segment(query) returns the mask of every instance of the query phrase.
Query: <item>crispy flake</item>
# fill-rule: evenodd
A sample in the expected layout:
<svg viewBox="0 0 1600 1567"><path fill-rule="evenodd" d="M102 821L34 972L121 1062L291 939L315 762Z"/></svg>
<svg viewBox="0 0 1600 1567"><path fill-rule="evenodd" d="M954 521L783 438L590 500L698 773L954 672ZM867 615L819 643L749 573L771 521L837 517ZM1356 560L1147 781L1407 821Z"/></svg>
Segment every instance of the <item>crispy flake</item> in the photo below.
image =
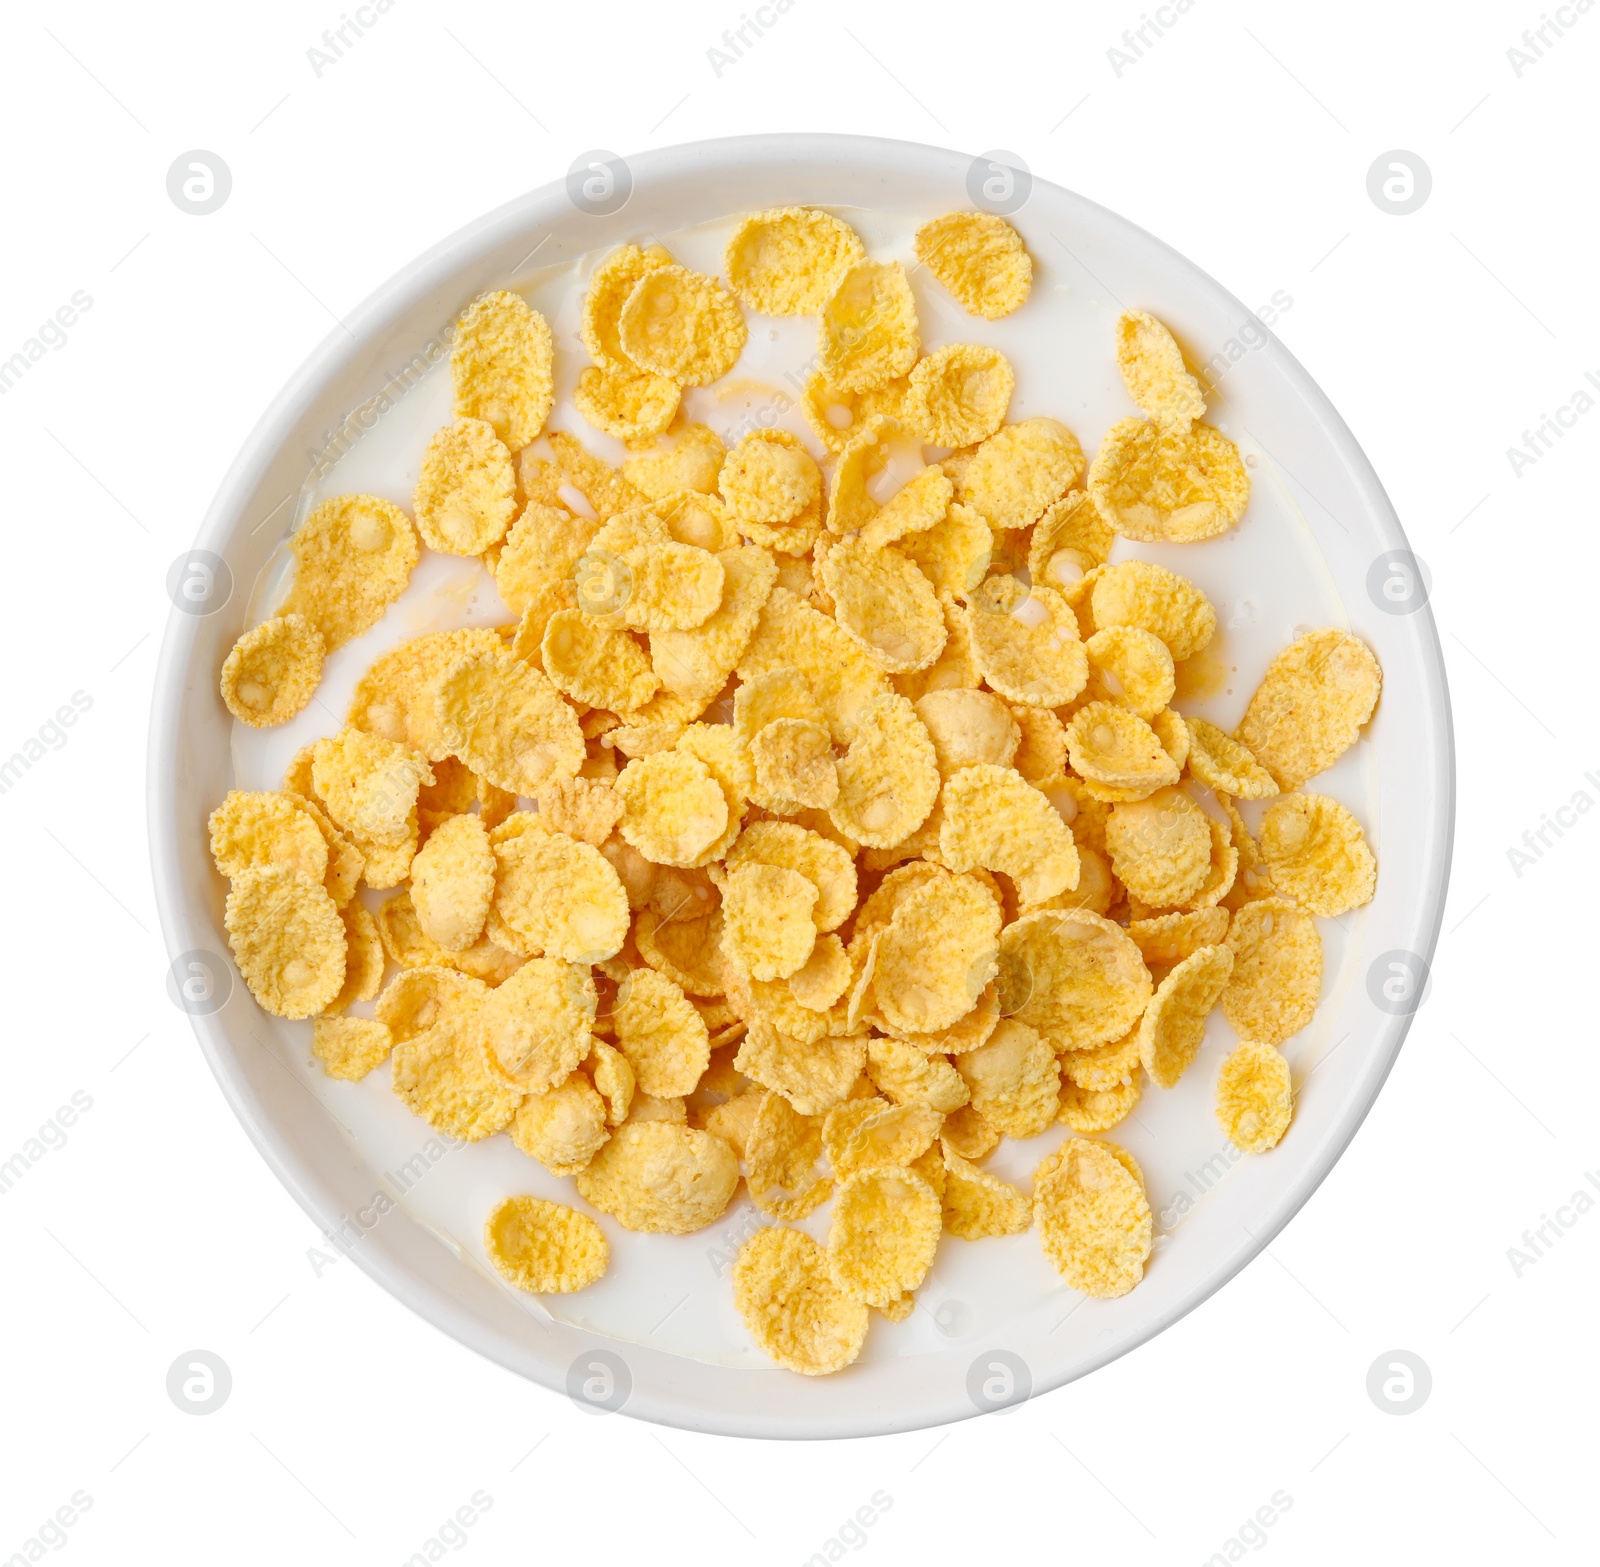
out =
<svg viewBox="0 0 1600 1567"><path fill-rule="evenodd" d="M1144 542L1193 542L1215 537L1240 521L1251 493L1249 475L1236 445L1212 426L1200 424L1184 429L1130 418L1116 423L1106 435L1089 469L1088 490L1105 521L1126 538Z"/></svg>
<svg viewBox="0 0 1600 1567"><path fill-rule="evenodd" d="M577 1178L578 1191L587 1202L631 1230L675 1234L688 1234L713 1222L726 1208L739 1181L739 1163L731 1148L712 1134L669 1121L632 1122L618 1129Z"/></svg>
<svg viewBox="0 0 1600 1567"><path fill-rule="evenodd" d="M927 1182L905 1169L881 1168L860 1171L845 1181L837 1194L827 1247L827 1266L836 1286L869 1305L892 1306L902 1292L915 1289L923 1280L937 1247L943 1220L939 1199Z"/></svg>
<svg viewBox="0 0 1600 1567"><path fill-rule="evenodd" d="M1032 262L1017 231L1002 218L987 212L954 211L920 226L915 237L916 255L971 315L995 321L1015 311L1027 298L1031 288Z"/></svg>
<svg viewBox="0 0 1600 1567"><path fill-rule="evenodd" d="M946 783L942 797L943 819L939 834L939 852L946 865L959 872L981 867L1011 877L1024 905L1038 904L1078 885L1080 867L1078 852L1071 832L1045 795L1013 769L982 764L961 770Z"/></svg>
<svg viewBox="0 0 1600 1567"><path fill-rule="evenodd" d="M480 296L458 321L450 363L456 416L485 421L511 452L517 452L534 440L542 429L553 402L553 340L547 321L517 294L501 291Z"/></svg>
<svg viewBox="0 0 1600 1567"><path fill-rule="evenodd" d="M1277 1145L1286 1131L1293 1114L1293 1097L1289 1064L1274 1046L1246 1039L1226 1058L1219 1072L1216 1101L1216 1118L1232 1145L1247 1153L1264 1153Z"/></svg>
<svg viewBox="0 0 1600 1567"><path fill-rule="evenodd" d="M513 794L532 794L549 781L575 775L585 759L584 740L575 716L547 677L505 652L473 652L451 662L438 678L435 693L436 719L441 737L453 754L496 786Z"/></svg>
<svg viewBox="0 0 1600 1567"><path fill-rule="evenodd" d="M846 391L862 391L882 386L913 369L919 349L918 326L913 295L900 263L879 263L864 258L845 271L820 309L817 356L819 368L827 383Z"/></svg>
<svg viewBox="0 0 1600 1567"><path fill-rule="evenodd" d="M286 722L307 706L320 680L325 648L324 636L308 615L290 613L260 623L239 637L224 663L220 683L222 699L233 716L252 728L270 727Z"/></svg>
<svg viewBox="0 0 1600 1567"><path fill-rule="evenodd" d="M1234 958L1232 974L1221 996L1222 1012L1241 1037L1275 1046L1310 1023L1320 993L1323 961L1321 940L1313 918L1283 898L1263 898L1235 909L1226 943Z"/></svg>
<svg viewBox="0 0 1600 1567"><path fill-rule="evenodd" d="M603 1231L594 1219L571 1208L531 1196L509 1196L497 1204L484 1224L484 1247L488 1259L499 1274L515 1287L533 1293L568 1293L587 1287L605 1274L610 1253Z"/></svg>
<svg viewBox="0 0 1600 1567"><path fill-rule="evenodd" d="M1034 1219L1046 1254L1070 1286L1098 1299L1124 1295L1140 1281L1152 1244L1152 1214L1140 1179L1122 1165L1111 1146L1073 1136L1041 1167L1035 1182Z"/></svg>
<svg viewBox="0 0 1600 1567"><path fill-rule="evenodd" d="M330 653L376 623L405 588L420 551L412 521L394 504L370 495L355 494L332 498L319 505L289 539L295 563L294 581L280 609L279 616L301 615L316 627Z"/></svg>
<svg viewBox="0 0 1600 1567"><path fill-rule="evenodd" d="M1121 1038L1142 1014L1152 992L1151 978L1136 946L1120 926L1085 909L1026 914L1001 932L998 983L1002 1014L1032 1026L1060 1050L1081 1050Z"/></svg>
<svg viewBox="0 0 1600 1567"><path fill-rule="evenodd" d="M818 209L793 207L758 212L743 219L727 243L724 265L731 289L750 308L768 316L815 315L822 309L843 273L866 256L860 237L844 221Z"/></svg>
<svg viewBox="0 0 1600 1567"><path fill-rule="evenodd" d="M735 1304L754 1341L776 1364L805 1375L822 1375L840 1370L854 1362L867 1335L869 1309L833 1283L822 1248L802 1231L778 1227L761 1228L742 1246L733 1271Z"/></svg>
<svg viewBox="0 0 1600 1567"><path fill-rule="evenodd" d="M1274 884L1312 914L1331 918L1370 901L1375 886L1376 863L1354 815L1343 805L1327 796L1295 793L1277 801L1268 809L1262 822L1261 849Z"/></svg>
<svg viewBox="0 0 1600 1567"><path fill-rule="evenodd" d="M1185 429L1205 411L1199 384L1184 365L1182 353L1167 327L1143 311L1125 312L1117 322L1117 362L1130 397L1149 418L1165 426Z"/></svg>

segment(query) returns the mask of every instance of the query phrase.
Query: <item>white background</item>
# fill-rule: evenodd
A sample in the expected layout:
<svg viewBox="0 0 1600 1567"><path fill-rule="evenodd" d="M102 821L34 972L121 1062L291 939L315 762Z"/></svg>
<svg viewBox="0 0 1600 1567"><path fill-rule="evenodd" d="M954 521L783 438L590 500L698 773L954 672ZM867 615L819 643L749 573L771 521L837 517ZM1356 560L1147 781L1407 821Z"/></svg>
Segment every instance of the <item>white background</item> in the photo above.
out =
<svg viewBox="0 0 1600 1567"><path fill-rule="evenodd" d="M19 1151L75 1092L93 1104L0 1198L0 1561L80 1491L92 1502L53 1545L76 1561L404 1563L477 1491L492 1499L457 1548L476 1562L567 1559L805 1563L878 1491L892 1502L844 1553L903 1563L999 1556L1204 1563L1279 1491L1293 1503L1242 1552L1284 1562L1590 1560L1598 1213L1578 1214L1527 1264L1507 1255L1596 1172L1593 903L1600 821L1591 813L1514 868L1507 852L1580 790L1600 802L1593 698L1597 408L1518 474L1507 452L1600 372L1591 150L1600 13L1570 11L1519 76L1506 51L1541 20L1537 7L1352 3L1333 10L1200 0L1119 75L1108 58L1139 4L879 7L801 0L720 77L707 56L739 7L396 3L319 78L307 56L340 8L293 0L269 6L7 8L0 360L81 289L94 304L0 402L0 466L11 571L1 633L0 754L10 754L79 691L90 710L0 801L7 992L0 1161ZM1276 326L1362 440L1428 567L1454 693L1460 772L1457 854L1433 989L1377 1107L1327 1182L1267 1253L1192 1316L1106 1371L1006 1414L897 1438L789 1447L702 1437L589 1414L474 1357L391 1301L347 1259L315 1272L316 1229L272 1178L224 1107L183 1018L168 1001L145 858L142 755L168 563L189 545L219 477L273 392L338 319L414 253L510 196L563 175L576 154L786 128L863 131L978 151L999 147L1164 237L1252 305L1292 295ZM1409 217L1380 212L1365 190L1368 166L1391 148L1417 153L1433 171L1432 198ZM180 1412L165 1391L168 1365L195 1347L221 1355L234 1379L228 1403L204 1418ZM193 147L225 158L235 185L221 211L197 219L168 200L166 169ZM1385 1414L1366 1393L1368 1366L1397 1347L1427 1362L1433 1393L1415 1414Z"/></svg>

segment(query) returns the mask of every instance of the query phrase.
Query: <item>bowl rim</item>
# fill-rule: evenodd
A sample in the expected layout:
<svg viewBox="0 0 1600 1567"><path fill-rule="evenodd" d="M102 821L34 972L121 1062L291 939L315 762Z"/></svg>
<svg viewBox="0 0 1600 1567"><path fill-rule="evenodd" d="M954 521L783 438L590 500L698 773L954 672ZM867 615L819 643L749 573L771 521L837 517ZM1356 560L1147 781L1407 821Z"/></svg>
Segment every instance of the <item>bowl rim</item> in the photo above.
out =
<svg viewBox="0 0 1600 1567"><path fill-rule="evenodd" d="M558 179L512 199L439 240L373 290L303 361L262 413L222 477L192 546L222 554L264 472L318 393L385 326L494 245L566 200L567 181ZM169 784L180 761L182 692L200 632L200 619L171 610L153 684L147 760L147 818L156 904L169 957L185 949L186 914L178 845L184 828ZM775 167L808 159L941 176L973 162L971 155L912 141L847 134L779 133L694 140L628 157L634 187L698 169ZM1088 1374L1153 1338L1211 1297L1277 1237L1343 1156L1389 1075L1415 1014L1390 1016L1376 1036L1364 1094L1346 1107L1338 1133L1275 1206L1272 1221L1212 1268L1192 1289L1147 1323L1035 1382L1032 1397ZM1433 829L1425 854L1425 885L1416 908L1413 951L1431 966L1443 917L1454 837L1456 782L1453 726L1443 654L1431 609L1426 603L1414 615L1434 777ZM793 1418L759 1411L711 1419L662 1393L637 1390L622 1412L657 1423L730 1435L790 1439L879 1435L948 1423L982 1412L958 1395L910 1413L876 1408L864 1417L796 1426ZM217 1014L188 1017L225 1100L276 1177L324 1234L332 1234L346 1216L326 1183L315 1178L278 1128L255 1104ZM389 1294L464 1346L554 1391L563 1390L558 1376L537 1377L505 1354L469 1308L449 1291L400 1268L379 1247L355 1246L346 1253ZM1323 438L1342 461L1375 529L1396 549L1410 550L1403 527L1364 451L1319 385L1265 326L1277 370L1294 386ZM1179 251L1108 209L1035 175L1033 181L1076 205L1087 220L1167 259L1243 319L1254 313ZM598 1345L615 1342L603 1335L574 1330Z"/></svg>

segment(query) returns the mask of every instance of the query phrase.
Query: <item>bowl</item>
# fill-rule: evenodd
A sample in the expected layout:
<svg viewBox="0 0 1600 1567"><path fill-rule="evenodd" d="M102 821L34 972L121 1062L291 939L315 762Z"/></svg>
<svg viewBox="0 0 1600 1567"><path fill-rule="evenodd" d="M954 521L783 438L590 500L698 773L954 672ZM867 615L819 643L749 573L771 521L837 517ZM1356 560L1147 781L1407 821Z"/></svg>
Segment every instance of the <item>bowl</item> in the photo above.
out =
<svg viewBox="0 0 1600 1567"><path fill-rule="evenodd" d="M336 1246L417 1314L483 1356L586 1405L690 1429L753 1437L838 1438L909 1430L985 1413L1056 1388L1134 1349L1206 1299L1271 1241L1324 1179L1374 1102L1421 1002L1444 904L1453 820L1453 746L1442 656L1427 602L1427 580L1368 461L1327 399L1256 314L1161 241L1070 191L955 152L884 139L778 134L695 143L595 165L507 204L434 247L380 288L311 357L272 403L226 475L194 546L168 573L173 605L156 682L149 760L150 846L174 1003L186 1012L226 1100L279 1179ZM947 1241L907 1323L875 1322L866 1354L844 1374L812 1380L770 1366L742 1342L726 1272L737 1243L760 1221L746 1202L701 1236L636 1238L657 1249L618 1253L603 1311L517 1295L484 1266L480 1245L421 1199L420 1175L391 1169L309 1064L309 1027L265 1017L233 974L222 924L223 888L209 859L204 818L230 787L247 785L216 684L223 657L252 615L302 501L330 462L386 417L394 393L440 361L450 322L480 292L621 242L693 231L748 210L802 204L919 220L981 202L1008 213L1030 244L1044 318L1093 328L1093 342L1052 341L1053 364L1096 364L1076 381L1019 369L1018 398L1051 392L1067 405L1013 407L1012 417L1053 412L1092 449L1119 407L1109 323L1126 306L1156 313L1207 368L1212 418L1238 442L1253 470L1251 511L1222 541L1138 552L1191 574L1217 601L1233 675L1191 709L1232 725L1271 653L1309 625L1345 623L1374 648L1384 669L1383 698L1360 743L1315 783L1358 811L1381 862L1374 901L1324 928L1328 958L1317 1021L1284 1048L1295 1073L1297 1117L1279 1148L1259 1158L1229 1148L1210 1113L1211 1082L1230 1035L1218 1016L1197 1065L1169 1096L1152 1089L1123 1137L1144 1165L1158 1238L1143 1284L1117 1301L1084 1301L1047 1268L1033 1234L977 1243ZM504 1188L504 1154L479 1164L478 1146L449 1152L457 1201L480 1214ZM1004 323L972 323L972 336L1038 362L1038 323L1024 310ZM658 1311L698 1327L648 1326Z"/></svg>

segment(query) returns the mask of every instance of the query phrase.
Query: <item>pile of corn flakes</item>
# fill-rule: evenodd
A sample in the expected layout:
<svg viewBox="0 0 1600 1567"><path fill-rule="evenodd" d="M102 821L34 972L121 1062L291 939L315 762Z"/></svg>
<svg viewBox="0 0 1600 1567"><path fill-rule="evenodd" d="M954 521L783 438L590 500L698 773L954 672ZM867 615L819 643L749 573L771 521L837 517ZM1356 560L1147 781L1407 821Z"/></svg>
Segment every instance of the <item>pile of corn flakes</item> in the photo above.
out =
<svg viewBox="0 0 1600 1567"><path fill-rule="evenodd" d="M840 1370L859 1354L873 1311L904 1319L945 1233L964 1243L1029 1229L1073 1289L1113 1298L1139 1284L1152 1246L1152 1215L1138 1163L1104 1134L1190 1068L1216 1006L1243 1040L1218 1075L1217 1119L1238 1149L1263 1154L1283 1137L1294 1108L1282 1043L1309 1023L1319 997L1323 953L1316 923L1369 901L1376 863L1350 810L1302 787L1356 741L1380 694L1377 661L1348 631L1315 629L1277 655L1232 734L1171 705L1217 628L1213 605L1185 577L1137 557L1110 561L1114 541L1199 541L1225 532L1245 513L1249 476L1165 326L1143 312L1120 318L1114 351L1139 416L1117 422L1089 463L1070 429L1048 417L1006 422L1015 377L1003 354L976 342L923 350L907 275L825 211L786 208L745 218L726 247L726 282L686 269L659 246L618 248L594 270L583 305L578 411L632 453L614 469L565 432L542 433L553 403L551 330L516 293L488 293L462 315L452 358L456 419L428 443L411 512L366 494L328 500L292 536L296 570L280 614L242 635L221 672L225 704L246 725L282 724L311 699L325 654L373 625L404 589L421 547L482 560L515 622L419 635L377 659L358 685L345 728L300 752L278 792L231 792L209 819L238 971L269 1013L312 1021L312 1050L331 1076L357 1080L388 1060L395 1094L432 1127L468 1142L502 1133L625 1229L683 1235L716 1222L741 1188L773 1223L743 1245L732 1279L751 1336L778 1364L809 1375ZM803 402L817 445L775 428L725 445L679 409L683 392L728 374L746 341L745 311L818 318L816 368ZM487 1220L485 1252L508 1282L535 1292L579 1290L604 1275L608 1241L590 1212L514 1194ZM1024 305L1033 267L1019 234L999 217L958 211L917 232L918 261L975 317L991 321ZM1071 1133L1022 1190L983 1168L1002 1138L1034 1139L1060 1121ZM791 1225L831 1200L827 1245ZM1252 833L1241 804L1267 801Z"/></svg>

